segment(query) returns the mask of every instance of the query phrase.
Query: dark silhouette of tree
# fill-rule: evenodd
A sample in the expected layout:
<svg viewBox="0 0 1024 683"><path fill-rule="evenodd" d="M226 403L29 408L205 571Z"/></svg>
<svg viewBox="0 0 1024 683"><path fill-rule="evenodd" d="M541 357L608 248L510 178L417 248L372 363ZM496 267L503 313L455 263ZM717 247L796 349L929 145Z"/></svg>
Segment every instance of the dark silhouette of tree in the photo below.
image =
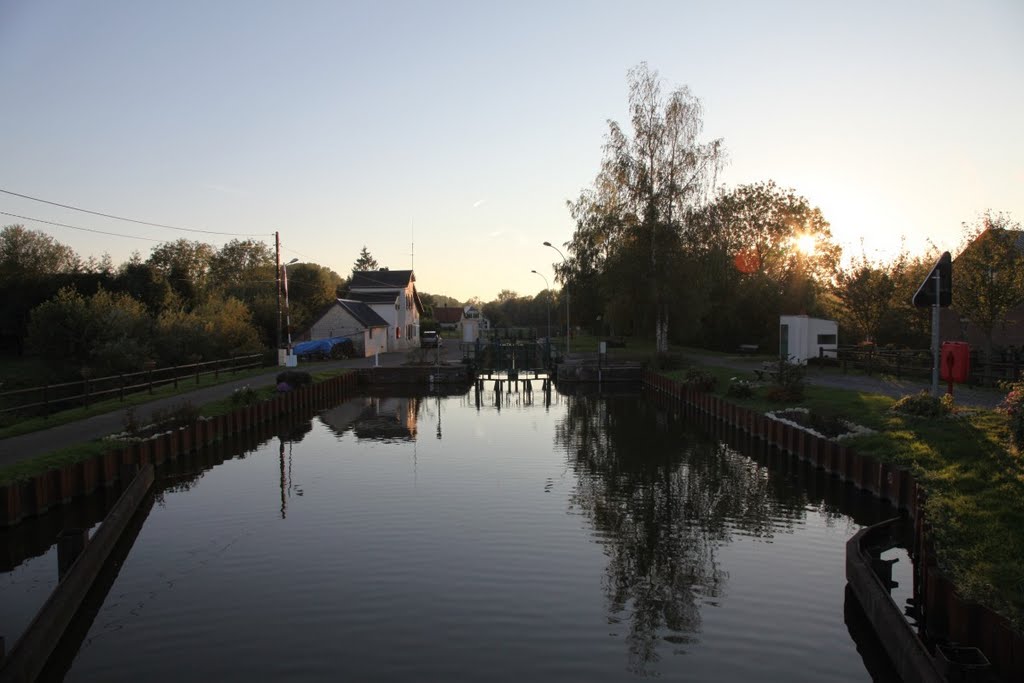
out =
<svg viewBox="0 0 1024 683"><path fill-rule="evenodd" d="M555 267L563 283L577 272L595 269L605 275L604 292L623 301L616 309L639 310L645 323L652 323L658 352L667 351L669 339L669 321L679 309L680 292L672 286L683 268L681 242L690 210L702 204L713 185L724 155L721 139L702 143L703 114L701 102L684 86L664 96L660 77L644 63L628 72L631 132L627 133L617 122L610 122L601 168L591 190L585 190L569 207L577 228L568 246L572 259Z"/></svg>
<svg viewBox="0 0 1024 683"><path fill-rule="evenodd" d="M352 268L353 272L362 271L371 271L380 269L378 262L371 254L365 245L364 245L357 260L354 263Z"/></svg>

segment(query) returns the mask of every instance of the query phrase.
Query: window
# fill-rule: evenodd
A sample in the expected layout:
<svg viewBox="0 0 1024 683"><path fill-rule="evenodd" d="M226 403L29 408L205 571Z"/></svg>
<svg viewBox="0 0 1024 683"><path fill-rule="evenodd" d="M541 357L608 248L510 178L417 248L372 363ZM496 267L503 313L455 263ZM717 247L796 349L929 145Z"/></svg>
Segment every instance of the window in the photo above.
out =
<svg viewBox="0 0 1024 683"><path fill-rule="evenodd" d="M817 345L835 345L837 342L837 335L833 334L818 334L817 337Z"/></svg>

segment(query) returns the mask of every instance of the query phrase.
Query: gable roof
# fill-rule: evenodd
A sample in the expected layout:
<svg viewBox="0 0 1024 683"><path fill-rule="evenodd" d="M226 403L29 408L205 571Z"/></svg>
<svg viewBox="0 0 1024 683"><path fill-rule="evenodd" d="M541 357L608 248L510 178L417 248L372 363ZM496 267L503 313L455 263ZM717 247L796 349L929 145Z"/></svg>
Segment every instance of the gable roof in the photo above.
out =
<svg viewBox="0 0 1024 683"><path fill-rule="evenodd" d="M397 298L401 294L401 290L388 290L390 291L376 292L350 291L346 297L347 300L361 302L368 304L394 304Z"/></svg>
<svg viewBox="0 0 1024 683"><path fill-rule="evenodd" d="M435 306L433 309L433 317L436 322L444 324L451 324L460 322L463 315L463 307L441 307Z"/></svg>
<svg viewBox="0 0 1024 683"><path fill-rule="evenodd" d="M368 328L373 327L387 327L388 323L368 305L365 303L348 299L337 299L335 305L339 305L343 308L359 322Z"/></svg>
<svg viewBox="0 0 1024 683"><path fill-rule="evenodd" d="M405 289L411 282L415 282L415 277L412 270L378 270L376 271L354 271L349 285L349 289Z"/></svg>

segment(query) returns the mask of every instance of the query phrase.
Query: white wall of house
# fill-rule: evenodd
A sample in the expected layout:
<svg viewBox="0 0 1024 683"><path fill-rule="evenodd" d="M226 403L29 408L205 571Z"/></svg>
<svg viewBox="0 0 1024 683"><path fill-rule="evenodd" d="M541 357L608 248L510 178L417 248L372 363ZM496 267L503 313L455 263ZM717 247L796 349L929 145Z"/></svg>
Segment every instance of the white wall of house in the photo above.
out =
<svg viewBox="0 0 1024 683"><path fill-rule="evenodd" d="M381 327L373 327L364 331L364 349L363 353L364 357L369 357L379 353L383 353L387 351L389 328Z"/></svg>
<svg viewBox="0 0 1024 683"><path fill-rule="evenodd" d="M364 325L354 318L343 308L339 305L333 305L324 316L310 327L310 339L314 340L340 336L347 336L352 337L354 342L363 335Z"/></svg>
<svg viewBox="0 0 1024 683"><path fill-rule="evenodd" d="M833 357L838 347L838 322L831 320L812 318L802 314L794 316L780 316L779 332L780 336L780 358L792 357L796 362L806 363L808 359L818 357L822 350L834 352L826 355Z"/></svg>
<svg viewBox="0 0 1024 683"><path fill-rule="evenodd" d="M413 295L413 287L411 283L408 287L397 295L394 301L386 303L372 303L367 305L388 323L388 351L403 351L419 347L420 319ZM363 292L374 292L369 289L359 289Z"/></svg>
<svg viewBox="0 0 1024 683"><path fill-rule="evenodd" d="M369 357L378 352L382 353L388 351L388 340L390 329L383 327L367 328L340 305L335 305L328 310L323 317L312 325L310 329L310 340L314 340L340 336L349 337L352 341L356 351L364 357Z"/></svg>

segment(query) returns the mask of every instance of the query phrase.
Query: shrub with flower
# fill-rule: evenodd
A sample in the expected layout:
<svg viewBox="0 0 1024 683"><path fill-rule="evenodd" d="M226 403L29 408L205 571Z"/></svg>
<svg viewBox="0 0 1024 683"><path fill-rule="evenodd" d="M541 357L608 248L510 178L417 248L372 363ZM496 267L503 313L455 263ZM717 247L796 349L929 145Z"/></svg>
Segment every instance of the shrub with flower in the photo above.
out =
<svg viewBox="0 0 1024 683"><path fill-rule="evenodd" d="M751 398L754 394L753 386L751 382L744 379L740 379L736 377L731 377L729 385L726 390L726 396L737 398Z"/></svg>
<svg viewBox="0 0 1024 683"><path fill-rule="evenodd" d="M1011 438L1018 450L1024 451L1024 379L1016 382L1002 384L1004 388L1008 390L1006 397L1000 405L998 409L1009 417Z"/></svg>

